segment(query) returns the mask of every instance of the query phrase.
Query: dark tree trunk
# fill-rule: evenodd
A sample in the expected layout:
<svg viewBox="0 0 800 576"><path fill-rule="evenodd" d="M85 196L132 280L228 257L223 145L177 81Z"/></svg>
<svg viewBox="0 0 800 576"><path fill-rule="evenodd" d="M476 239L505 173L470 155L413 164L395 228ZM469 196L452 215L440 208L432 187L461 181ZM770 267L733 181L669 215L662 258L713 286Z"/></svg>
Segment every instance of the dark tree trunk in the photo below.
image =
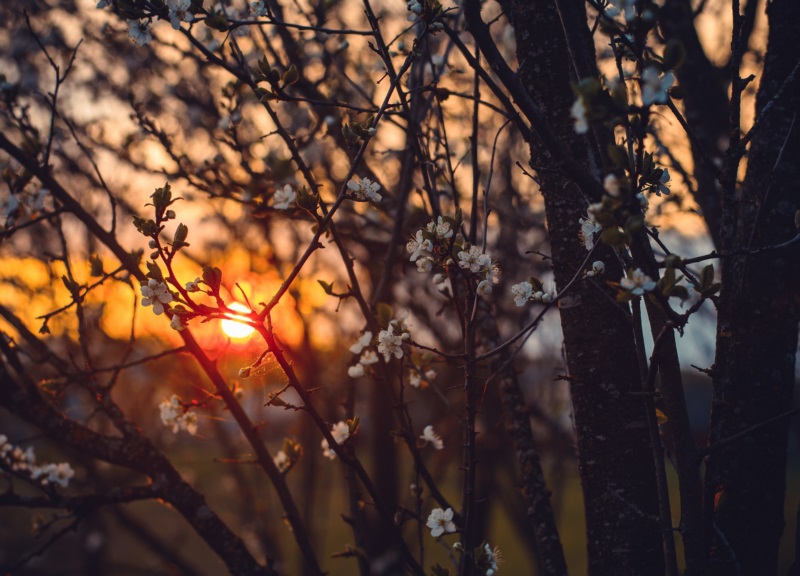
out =
<svg viewBox="0 0 800 576"><path fill-rule="evenodd" d="M628 307L615 304L613 294L601 284L584 281L561 303L560 313L566 348L579 450L579 462L586 507L589 570L592 575L634 575L663 574L664 568L661 533L654 518L658 516L654 467L646 422L634 339ZM540 108L572 158L598 177L601 161L588 139L575 134L569 110L575 98L570 87L570 58L561 20L553 2L540 1L504 3L516 33L520 80L532 99ZM537 169L545 204L556 283L563 288L575 274L587 253L578 236L580 218L585 217L588 201L577 185L560 170L560 163L534 135L531 145L532 166ZM610 278L622 277L622 270L609 249L602 247L595 254L605 262ZM592 45L584 38L569 38L574 52ZM574 14L563 12L565 28L575 30ZM588 36L585 14L581 13L581 34Z"/></svg>
<svg viewBox="0 0 800 576"><path fill-rule="evenodd" d="M786 248L723 261L723 285L719 313L711 442L723 440L787 411L792 399L800 306L800 246L796 244ZM752 140L746 178L736 205L725 208L736 210L735 248L754 248L786 242L797 234L793 218L800 202L800 83L796 69L800 56L796 22L800 21L800 4L795 0L773 0L767 7L770 28L768 50L757 99L757 117L761 125ZM788 422L786 418L757 430L711 455L707 480L708 507L714 497L713 521L730 546L719 537L712 554L715 575L732 574L734 553L742 574L775 574L779 544L784 525L783 513ZM794 82L784 85L794 70ZM782 97L775 98L782 87Z"/></svg>

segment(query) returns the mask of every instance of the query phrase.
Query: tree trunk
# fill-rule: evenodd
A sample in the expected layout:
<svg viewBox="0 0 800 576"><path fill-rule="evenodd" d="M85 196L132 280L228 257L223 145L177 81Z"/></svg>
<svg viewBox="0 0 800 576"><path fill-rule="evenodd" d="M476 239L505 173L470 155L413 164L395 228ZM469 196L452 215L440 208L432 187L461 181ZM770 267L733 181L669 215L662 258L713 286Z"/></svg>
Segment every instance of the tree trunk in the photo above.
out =
<svg viewBox="0 0 800 576"><path fill-rule="evenodd" d="M720 302L715 369L715 399L712 412L712 442L723 440L787 411L792 399L800 306L800 247L796 244L787 248L724 260ZM757 100L757 116L761 125L752 140L746 177L738 205L725 207L736 212L735 247L744 249L779 244L796 236L794 218L800 202L800 82L796 67L800 61L800 45L796 37L796 22L800 21L800 4L795 0L775 0L768 5L769 45ZM737 562L743 574L775 574L779 544L783 528L788 418L761 428L711 455L706 487L709 500L713 495L715 531L723 533L712 553L714 574L731 574ZM794 70L794 82L783 86ZM782 97L775 98L783 85Z"/></svg>
<svg viewBox="0 0 800 576"><path fill-rule="evenodd" d="M654 466L648 434L633 332L628 307L616 304L609 288L583 280L560 306L578 440L580 470L585 500L590 575L634 575L663 574L664 566L661 536L656 518L658 514ZM570 58L559 14L551 1L509 2L504 5L515 29L520 79L532 99L541 109L571 157L599 177L600 158L594 153L589 140L574 133L570 111L574 97L570 87ZM579 268L587 253L578 236L580 218L585 217L588 200L575 183L559 170L559 163L535 135L531 143L532 166L537 169L545 204L556 283L563 288ZM604 261L611 278L622 277L622 271L610 249L602 245L595 255ZM592 45L583 38L571 38L571 48L580 49ZM573 31L573 14L564 12L565 26ZM584 13L580 30L588 37Z"/></svg>

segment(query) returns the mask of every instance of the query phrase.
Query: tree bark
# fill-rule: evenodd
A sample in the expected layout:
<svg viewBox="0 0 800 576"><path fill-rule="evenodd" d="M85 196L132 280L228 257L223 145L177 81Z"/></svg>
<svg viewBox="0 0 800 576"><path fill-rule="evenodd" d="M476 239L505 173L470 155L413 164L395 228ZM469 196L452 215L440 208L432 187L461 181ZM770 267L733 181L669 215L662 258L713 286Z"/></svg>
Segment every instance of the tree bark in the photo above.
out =
<svg viewBox="0 0 800 576"><path fill-rule="evenodd" d="M590 574L638 575L664 574L662 542L657 521L658 511L654 466L648 434L634 339L628 307L616 304L610 289L583 280L560 306L579 450L579 463L585 501ZM570 157L597 179L602 161L588 139L574 133L570 111L574 98L570 85L570 57L559 14L553 3L539 0L531 2L515 1L505 3L505 9L515 29L520 80L535 104L540 108ZM541 140L534 136L531 143L532 164L537 170L545 203L556 284L563 288L580 268L587 251L579 239L579 219L585 216L588 202L598 198L586 198L576 183L561 171L561 162ZM605 262L610 277L622 277L622 271L610 249L602 245L595 254ZM567 28L574 31L573 11L561 13ZM589 42L570 38L573 49L585 49ZM580 30L589 36L584 13Z"/></svg>
<svg viewBox="0 0 800 576"><path fill-rule="evenodd" d="M792 399L800 306L800 247L796 244L787 248L724 260L714 373L715 394L712 412L712 444L751 428L787 410ZM800 201L800 163L800 83L796 68L800 60L800 46L796 38L796 22L800 21L800 4L793 0L775 0L767 6L770 30L764 71L757 97L757 121L760 125L752 139L746 176L739 199L725 210L736 211L735 248L755 248L787 242L797 234L793 220ZM719 537L712 552L713 574L730 574L737 563L743 574L775 574L780 540L784 525L783 510L785 483L788 418L764 427L710 455L706 482L707 508L713 507L714 530L723 533L727 544ZM794 82L785 83L794 71Z"/></svg>

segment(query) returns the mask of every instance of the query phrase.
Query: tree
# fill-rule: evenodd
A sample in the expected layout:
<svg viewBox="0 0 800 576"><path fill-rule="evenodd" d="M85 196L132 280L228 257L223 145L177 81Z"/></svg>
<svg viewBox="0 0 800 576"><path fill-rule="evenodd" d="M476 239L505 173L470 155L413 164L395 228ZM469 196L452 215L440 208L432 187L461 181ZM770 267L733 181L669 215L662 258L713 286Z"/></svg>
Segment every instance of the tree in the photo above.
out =
<svg viewBox="0 0 800 576"><path fill-rule="evenodd" d="M589 574L688 574L777 574L785 492L786 460L800 313L797 170L800 49L790 36L800 8L788 0L771 1L763 68L743 79L761 29L759 3L687 2L499 2L317 3L102 0L96 7L62 1L3 8L7 74L3 77L1 155L4 164L3 301L0 305L0 400L7 428L0 431L0 470L7 483L0 505L14 514L14 526L33 520L39 542L15 529L18 550L0 560L11 573L43 554L47 563L78 529L87 552L64 563L88 562L100 573L119 563L157 561L189 574L226 569L232 573L495 574L503 547L509 573L566 574L580 569L564 547L574 529L560 519L558 471L576 453L585 510ZM716 357L706 370L714 388L708 443L698 443L690 421L676 336L716 308ZM669 217L694 199L716 250L692 256L675 251ZM698 32L702 11L732 11L731 54L722 69L714 65ZM158 522L141 522L150 500L162 501L188 523L180 532L197 539L189 552L169 544ZM125 530L150 551L139 559L106 543L103 534ZM667 471L676 470L681 519L675 527ZM542 358L557 367L562 340L565 373L551 385ZM192 555L214 553L205 571ZM527 343L536 337L545 350L538 358ZM517 544L497 540L512 525ZM745 115L757 85L754 120Z"/></svg>

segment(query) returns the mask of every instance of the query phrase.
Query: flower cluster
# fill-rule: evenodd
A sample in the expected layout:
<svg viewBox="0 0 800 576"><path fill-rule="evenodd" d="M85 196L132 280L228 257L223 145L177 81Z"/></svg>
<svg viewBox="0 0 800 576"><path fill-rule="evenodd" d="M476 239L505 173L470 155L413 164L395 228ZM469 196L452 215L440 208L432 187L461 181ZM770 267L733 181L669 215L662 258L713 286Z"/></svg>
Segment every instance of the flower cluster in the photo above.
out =
<svg viewBox="0 0 800 576"><path fill-rule="evenodd" d="M555 291L549 292L545 292L540 281L534 278L529 281L524 281L512 286L511 291L514 298L515 305L519 307L524 306L527 302L532 301L540 302L546 304L552 302L556 295Z"/></svg>
<svg viewBox="0 0 800 576"><path fill-rule="evenodd" d="M176 433L180 430L185 430L192 435L196 435L198 426L196 413L184 410L177 395L172 395L171 398L164 400L160 405L160 416L163 424L168 427L172 427L172 432Z"/></svg>
<svg viewBox="0 0 800 576"><path fill-rule="evenodd" d="M419 272L429 272L433 266L443 255L447 254L450 241L454 234L453 226L454 222L450 219L439 216L437 221L430 221L425 229L418 230L405 247L410 254L410 261L416 263Z"/></svg>
<svg viewBox="0 0 800 576"><path fill-rule="evenodd" d="M354 179L350 179L347 184L347 188L352 192L351 196L356 200L361 201L367 201L380 202L382 197L378 192L381 187L377 182L373 182L368 178L360 178L358 182Z"/></svg>
<svg viewBox="0 0 800 576"><path fill-rule="evenodd" d="M343 421L340 421L331 427L331 434L338 445L342 445L350 436L350 428L347 423ZM321 446L323 450L323 455L330 460L336 459L336 453L330 446L327 439L322 439Z"/></svg>
<svg viewBox="0 0 800 576"><path fill-rule="evenodd" d="M74 472L69 463L49 463L41 465L36 465L36 457L32 447L29 447L25 450L12 444L5 435L0 434L0 465L19 475L27 476L33 481L43 486L57 484L62 487L67 487L70 479L74 477Z"/></svg>
<svg viewBox="0 0 800 576"><path fill-rule="evenodd" d="M467 250L463 250L457 253L459 267L475 274L483 275L485 277L479 283L477 289L478 293L483 296L487 296L491 294L493 285L499 282L500 269L497 263L493 262L488 254L481 252L480 248L476 246L469 246Z"/></svg>
<svg viewBox="0 0 800 576"><path fill-rule="evenodd" d="M140 289L143 297L141 303L144 307L153 306L153 310L156 315L163 314L165 309L164 305L172 302L173 298L165 282L150 278L147 285L141 285Z"/></svg>
<svg viewBox="0 0 800 576"><path fill-rule="evenodd" d="M426 444L430 444L437 450L441 450L445 447L443 441L441 438L434 430L432 425L428 425L423 429L423 433L420 437Z"/></svg>
<svg viewBox="0 0 800 576"><path fill-rule="evenodd" d="M351 353L360 355L357 363L348 368L348 375L352 378L358 378L365 375L367 367L378 362L378 356L374 350L367 349L372 343L373 335L371 331L365 331L361 336L349 349Z"/></svg>
<svg viewBox="0 0 800 576"><path fill-rule="evenodd" d="M426 525L431 531L431 536L436 538L445 533L453 533L457 530L453 520L454 513L451 507L446 510L439 508L434 508L431 512L427 520Z"/></svg>
<svg viewBox="0 0 800 576"><path fill-rule="evenodd" d="M194 15L190 10L192 6L192 0L166 0L166 6L168 10L168 19L173 29L180 30L182 21L189 23L194 21ZM128 32L130 38L136 45L143 46L149 44L153 38L150 28L150 20L130 19L127 20ZM103 9L111 5L110 0L99 0L96 5L96 9ZM165 19L162 15L158 19Z"/></svg>

